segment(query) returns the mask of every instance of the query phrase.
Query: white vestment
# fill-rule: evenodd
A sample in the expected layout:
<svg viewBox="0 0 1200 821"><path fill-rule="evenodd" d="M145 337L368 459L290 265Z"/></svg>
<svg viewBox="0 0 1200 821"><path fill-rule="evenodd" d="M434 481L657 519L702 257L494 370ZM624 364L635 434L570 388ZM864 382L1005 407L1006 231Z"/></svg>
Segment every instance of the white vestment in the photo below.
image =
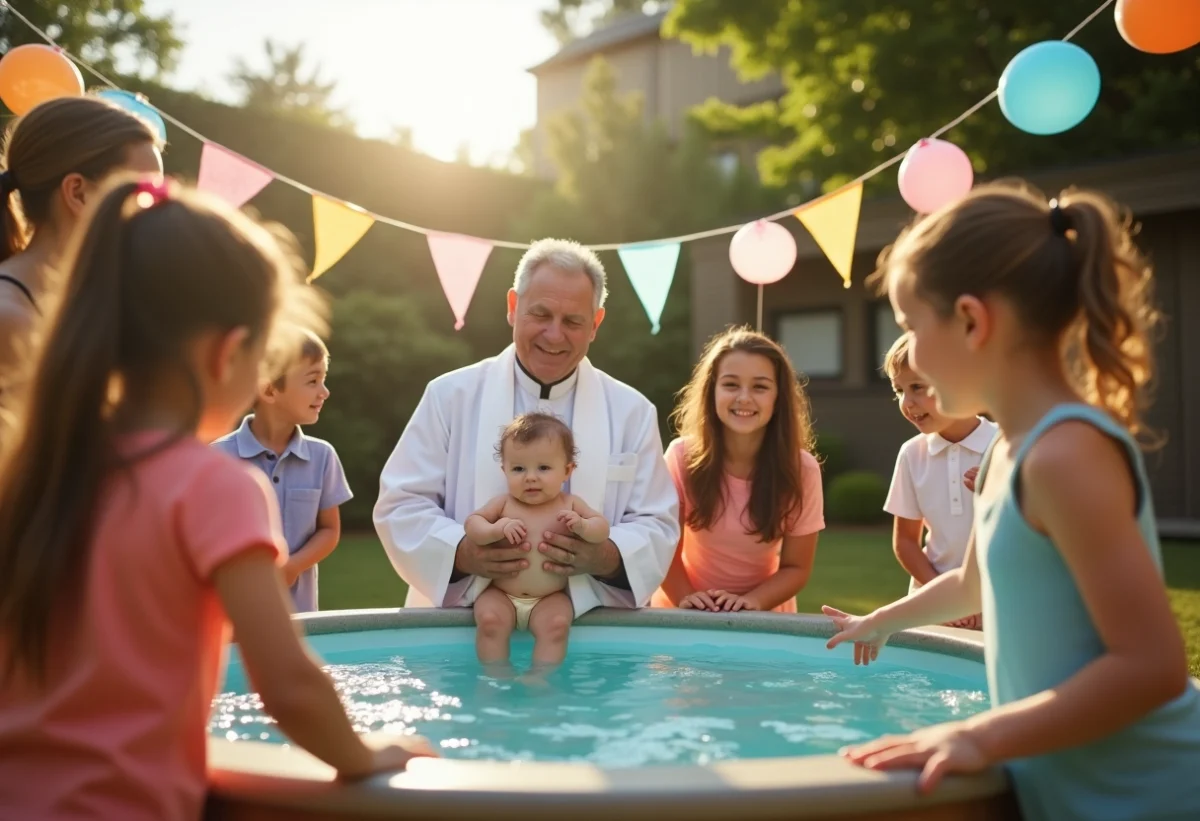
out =
<svg viewBox="0 0 1200 821"><path fill-rule="evenodd" d="M643 607L667 573L679 540L678 496L665 464L655 407L636 390L595 369L585 357L571 377L553 386L541 386L520 368L511 345L499 355L432 380L383 470L374 523L393 567L409 585L406 607L470 606L490 581L473 575L450 583L458 543L464 536L464 520L492 498L508 490L495 450L501 429L518 414L538 410L551 412L568 422L576 438L578 465L567 488L608 519L611 539L620 552L632 591L617 588L583 575L569 577L568 589L577 616L597 606ZM534 541L530 563L545 560Z"/></svg>

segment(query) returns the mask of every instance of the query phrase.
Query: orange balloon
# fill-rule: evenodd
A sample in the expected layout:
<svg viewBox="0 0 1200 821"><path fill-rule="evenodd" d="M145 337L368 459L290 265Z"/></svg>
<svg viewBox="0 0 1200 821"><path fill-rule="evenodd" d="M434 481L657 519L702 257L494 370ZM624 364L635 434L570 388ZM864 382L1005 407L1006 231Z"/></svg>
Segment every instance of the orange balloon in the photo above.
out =
<svg viewBox="0 0 1200 821"><path fill-rule="evenodd" d="M1118 0L1115 10L1115 21L1121 36L1134 48L1149 53L1164 54L1182 51L1200 43L1200 0Z"/></svg>
<svg viewBox="0 0 1200 821"><path fill-rule="evenodd" d="M59 97L83 95L84 91L83 78L74 63L57 48L39 44L25 44L12 49L0 59L0 99L15 114L22 115L42 102Z"/></svg>

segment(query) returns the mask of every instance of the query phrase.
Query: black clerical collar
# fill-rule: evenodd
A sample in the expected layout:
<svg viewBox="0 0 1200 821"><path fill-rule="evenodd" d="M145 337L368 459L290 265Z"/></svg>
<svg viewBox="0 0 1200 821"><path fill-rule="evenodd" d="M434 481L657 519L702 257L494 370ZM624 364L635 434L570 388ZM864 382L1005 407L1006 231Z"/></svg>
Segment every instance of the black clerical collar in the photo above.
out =
<svg viewBox="0 0 1200 821"><path fill-rule="evenodd" d="M523 383L523 387L530 393L536 395L541 400L548 400L557 399L569 392L574 387L578 372L577 368L561 379L549 384L541 382L523 365L518 357L514 357L518 371L518 379Z"/></svg>

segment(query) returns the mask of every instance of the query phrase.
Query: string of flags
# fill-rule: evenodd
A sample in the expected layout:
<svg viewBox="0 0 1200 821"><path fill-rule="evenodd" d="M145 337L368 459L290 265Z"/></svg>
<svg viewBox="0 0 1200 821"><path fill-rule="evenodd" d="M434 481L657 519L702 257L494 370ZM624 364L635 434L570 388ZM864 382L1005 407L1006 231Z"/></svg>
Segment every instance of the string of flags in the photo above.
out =
<svg viewBox="0 0 1200 821"><path fill-rule="evenodd" d="M1057 134L1077 125L1089 114L1099 97L1100 77L1094 60L1082 49L1068 42L1114 1L1106 0L1061 40L1036 43L1015 56L1004 71L995 90L942 128L838 189L796 207L747 223L645 242L590 245L591 250L615 250L650 321L652 333L657 334L683 243L731 233L730 262L738 276L761 287L791 273L797 256L794 238L777 221L794 216L804 227L849 289L864 182L900 161L898 182L902 197L917 213L929 213L965 195L973 184L973 171L964 151L939 137L998 97L1003 115L1017 128L1035 134ZM84 61L56 45L54 39L5 1L0 4L48 43L14 47L0 59L0 97L16 115L52 97L84 94L81 66L109 87L98 94L148 120L165 139L164 119L202 143L197 186L240 208L272 182L283 182L312 196L315 255L309 282L325 274L347 254L377 222L424 234L440 284L455 317L455 329L461 329L480 276L494 248L527 249L526 244L437 231L391 219L328 195L267 168L211 140L157 108L144 97L123 90ZM1114 21L1126 43L1144 52L1162 54L1184 50L1200 42L1200 4L1192 0L1115 0Z"/></svg>

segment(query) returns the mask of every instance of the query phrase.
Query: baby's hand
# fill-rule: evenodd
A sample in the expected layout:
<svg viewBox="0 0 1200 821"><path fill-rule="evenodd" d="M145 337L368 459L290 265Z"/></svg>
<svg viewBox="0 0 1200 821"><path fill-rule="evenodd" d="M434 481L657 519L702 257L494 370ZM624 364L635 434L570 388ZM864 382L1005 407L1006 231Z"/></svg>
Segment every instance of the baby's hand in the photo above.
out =
<svg viewBox="0 0 1200 821"><path fill-rule="evenodd" d="M577 512L570 510L564 510L558 514L558 520L564 524L570 532L580 536L584 528L584 520Z"/></svg>
<svg viewBox="0 0 1200 821"><path fill-rule="evenodd" d="M511 544L518 544L523 541L527 533L526 526L520 520L509 518L503 518L496 523L500 526L505 537Z"/></svg>

